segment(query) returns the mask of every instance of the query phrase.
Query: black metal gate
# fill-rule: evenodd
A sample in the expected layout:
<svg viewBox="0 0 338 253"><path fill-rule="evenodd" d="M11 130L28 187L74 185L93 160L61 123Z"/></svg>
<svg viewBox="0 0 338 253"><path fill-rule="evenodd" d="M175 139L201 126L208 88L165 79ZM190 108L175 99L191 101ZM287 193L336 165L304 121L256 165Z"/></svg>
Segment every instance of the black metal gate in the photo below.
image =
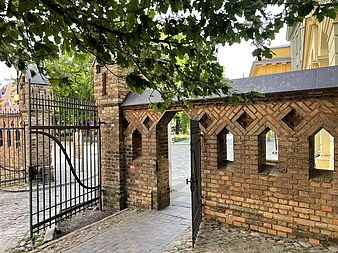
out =
<svg viewBox="0 0 338 253"><path fill-rule="evenodd" d="M25 141L25 126L24 126L21 113L15 110L5 110L0 113L0 187L5 187L20 183L26 183L26 158Z"/></svg>
<svg viewBox="0 0 338 253"><path fill-rule="evenodd" d="M197 236L202 219L202 208L201 185L201 143L200 139L201 135L199 125L199 121L191 120L190 126L191 134L191 178L190 185L191 189L192 209L192 243L194 247Z"/></svg>
<svg viewBox="0 0 338 253"><path fill-rule="evenodd" d="M30 233L32 240L34 234L89 207L97 206L101 207L101 184L100 125L97 108L94 102L84 101L53 96L49 90L29 85L28 103L29 121L28 127L29 163L30 205Z"/></svg>

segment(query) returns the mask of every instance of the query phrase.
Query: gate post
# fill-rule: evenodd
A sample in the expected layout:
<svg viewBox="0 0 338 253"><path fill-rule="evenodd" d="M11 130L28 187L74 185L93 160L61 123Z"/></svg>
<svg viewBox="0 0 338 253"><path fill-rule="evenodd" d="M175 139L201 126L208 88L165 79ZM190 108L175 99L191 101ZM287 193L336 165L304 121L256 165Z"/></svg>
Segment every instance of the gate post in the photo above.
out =
<svg viewBox="0 0 338 253"><path fill-rule="evenodd" d="M22 114L22 122L25 127L24 138L27 141L25 147L25 158L26 162L30 160L30 154L32 154L32 160L30 166L35 166L37 170L41 169L40 173L44 171L46 175L40 175L41 178L46 176L50 177L53 181L53 177L52 158L50 153L51 147L45 143L43 139L39 139L33 138L31 143L28 146L29 134L29 128L28 130L29 120L30 120L32 124L37 124L38 121L40 125L41 124L47 124L50 120L47 114L43 115L31 115L31 120L29 115L29 89L31 89L31 95L33 96L44 98L52 98L52 90L51 86L47 83L28 83L32 80L30 78L31 74L25 74L20 78L19 85L19 110ZM29 176L28 166L29 168L28 162L26 165L26 174ZM38 180L39 176L34 179ZM41 167L45 167L43 170Z"/></svg>
<svg viewBox="0 0 338 253"><path fill-rule="evenodd" d="M123 70L116 65L102 66L96 62L94 69L94 95L98 106L99 116L102 123L101 126L101 161L103 201L103 208L107 210L121 210L125 208L126 204L125 181L125 167L126 161L125 157L126 153L124 139L121 104L126 96L128 95L129 91L125 83L124 73Z"/></svg>

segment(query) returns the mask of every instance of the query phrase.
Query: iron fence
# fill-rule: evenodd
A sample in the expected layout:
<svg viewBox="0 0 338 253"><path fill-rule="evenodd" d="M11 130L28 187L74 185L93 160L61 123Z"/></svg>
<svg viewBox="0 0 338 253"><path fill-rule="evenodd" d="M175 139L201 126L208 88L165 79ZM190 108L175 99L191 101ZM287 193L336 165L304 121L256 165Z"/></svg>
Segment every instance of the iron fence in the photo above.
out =
<svg viewBox="0 0 338 253"><path fill-rule="evenodd" d="M43 230L55 223L71 216L90 206L101 206L101 179L100 126L97 107L94 102L57 97L48 92L30 87L29 92L29 132L28 145L30 146L29 155L30 201L30 219L31 235L33 239L33 233Z"/></svg>

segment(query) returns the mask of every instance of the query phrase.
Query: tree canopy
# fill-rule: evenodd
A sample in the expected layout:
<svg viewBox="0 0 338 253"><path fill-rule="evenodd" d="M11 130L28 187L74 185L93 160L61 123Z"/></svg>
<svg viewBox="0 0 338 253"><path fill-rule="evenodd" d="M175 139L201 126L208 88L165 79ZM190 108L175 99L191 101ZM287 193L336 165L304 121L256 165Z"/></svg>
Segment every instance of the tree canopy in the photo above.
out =
<svg viewBox="0 0 338 253"><path fill-rule="evenodd" d="M0 0L0 60L23 70L28 62L34 61L38 66L43 67L45 60L58 58L63 52L74 51L90 52L100 64L111 64L116 63L129 70L126 77L127 83L133 90L140 91L148 88L158 90L167 103L175 97L180 101L189 97L206 96L222 92L226 94L229 92L229 83L223 78L223 69L217 61L216 53L219 45L238 43L242 40L253 40L257 47L253 55L269 54L265 43L272 39L285 23L291 25L303 20L310 12L322 21L326 15L334 19L338 5L335 0L213 0L16 0ZM272 13L266 9L270 6L282 7L278 13Z"/></svg>
<svg viewBox="0 0 338 253"><path fill-rule="evenodd" d="M93 73L91 68L93 64L94 57L88 53L76 53L71 51L66 54L61 55L58 59L51 60L47 60L45 66L45 70L53 89L53 92L63 97L70 97L79 99L84 100L93 100Z"/></svg>

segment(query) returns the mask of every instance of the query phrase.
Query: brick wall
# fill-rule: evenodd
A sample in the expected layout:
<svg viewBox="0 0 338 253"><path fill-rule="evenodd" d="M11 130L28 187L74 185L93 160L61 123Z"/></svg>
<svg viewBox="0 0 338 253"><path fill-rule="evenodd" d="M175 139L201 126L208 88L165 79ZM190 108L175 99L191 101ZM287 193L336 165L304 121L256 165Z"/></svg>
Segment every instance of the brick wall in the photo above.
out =
<svg viewBox="0 0 338 253"><path fill-rule="evenodd" d="M338 176L337 172L338 142L338 101L336 97L324 97L293 99L287 98L283 101L273 99L264 101L258 101L252 104L230 106L214 103L195 104L187 113L194 119L200 119L207 115L209 119L207 125L201 127L203 133L202 146L202 185L204 205L204 218L209 219L214 219L234 225L246 227L263 232L281 236L293 235L320 240L327 238L338 238ZM135 199L143 194L149 196L151 191L144 192L144 185L150 186L145 178L154 179L153 190L158 196L152 200L154 205L161 209L169 204L169 190L167 146L167 130L166 125L174 114L168 112L156 117L161 119L154 122L158 127L152 129L151 133L143 130L143 153L148 155L139 163L131 161L127 167L127 174L133 172L135 180L130 180L131 184L127 186L126 191L132 190L131 196ZM330 181L310 178L310 159L311 149L309 140L322 126L335 137L335 170ZM262 156L259 152L259 136L267 129L271 129L278 135L279 143L279 159L277 171L261 175L260 160ZM234 160L230 166L219 167L217 149L217 135L222 132L225 128L234 135ZM132 132L133 125L142 125L142 120L147 116L156 112L145 108L129 108L124 109L124 114L133 122L129 124L126 133L127 140ZM301 118L300 122L293 129L283 120L293 108ZM237 121L245 111L252 118L252 122L245 128ZM149 200L144 199L144 207L150 207ZM149 151L154 149L157 142L155 155ZM133 206L134 201L129 201L128 205Z"/></svg>
<svg viewBox="0 0 338 253"><path fill-rule="evenodd" d="M206 129L202 129L204 133L202 152L202 187L205 204L204 209L205 218L216 218L221 221L238 226L242 226L263 232L283 236L294 235L321 240L327 237L338 238L338 228L337 224L338 212L338 137L337 127L338 121L338 103L337 98L326 98L322 97L296 100L257 102L253 104L233 106L209 106L203 110L213 119L211 125ZM335 171L330 182L310 178L310 153L309 138L321 127L327 129L335 138ZM268 127L278 134L279 141L279 158L278 169L275 173L266 175L260 174L259 136ZM231 170L217 168L217 135L225 126L234 134L234 161ZM281 119L289 112L292 107L303 116L301 122L293 130ZM253 122L245 129L235 120L246 110L253 118ZM198 113L193 113L196 118Z"/></svg>
<svg viewBox="0 0 338 253"><path fill-rule="evenodd" d="M204 204L204 219L217 219L222 222L280 236L288 236L292 235L307 238L314 242L328 238L338 238L338 96L333 92L313 95L307 94L295 94L291 97L269 97L250 103L226 106L222 101L210 100L201 102L196 101L191 109L186 111L191 118L202 122L200 126L203 133L202 144L202 192ZM112 189L104 192L107 206L130 207L139 207L160 209L170 204L168 156L167 124L176 112L183 109L175 106L169 111L162 113L143 106L135 106L120 108L120 104L128 92L125 86L113 86L123 81L114 78L106 83L108 93L113 92L109 98L100 97L100 75L96 75L95 95L101 108L102 120L106 122L102 132L102 153L104 189ZM330 178L311 178L312 160L311 138L322 126L334 136L335 160L335 169ZM259 136L268 129L272 129L278 136L279 146L279 161L274 169L262 174ZM225 128L234 135L234 160L230 166L219 166L217 148L218 136ZM133 159L133 145L132 136L136 128L142 135L142 156ZM291 111L296 112L297 120L290 120Z"/></svg>

